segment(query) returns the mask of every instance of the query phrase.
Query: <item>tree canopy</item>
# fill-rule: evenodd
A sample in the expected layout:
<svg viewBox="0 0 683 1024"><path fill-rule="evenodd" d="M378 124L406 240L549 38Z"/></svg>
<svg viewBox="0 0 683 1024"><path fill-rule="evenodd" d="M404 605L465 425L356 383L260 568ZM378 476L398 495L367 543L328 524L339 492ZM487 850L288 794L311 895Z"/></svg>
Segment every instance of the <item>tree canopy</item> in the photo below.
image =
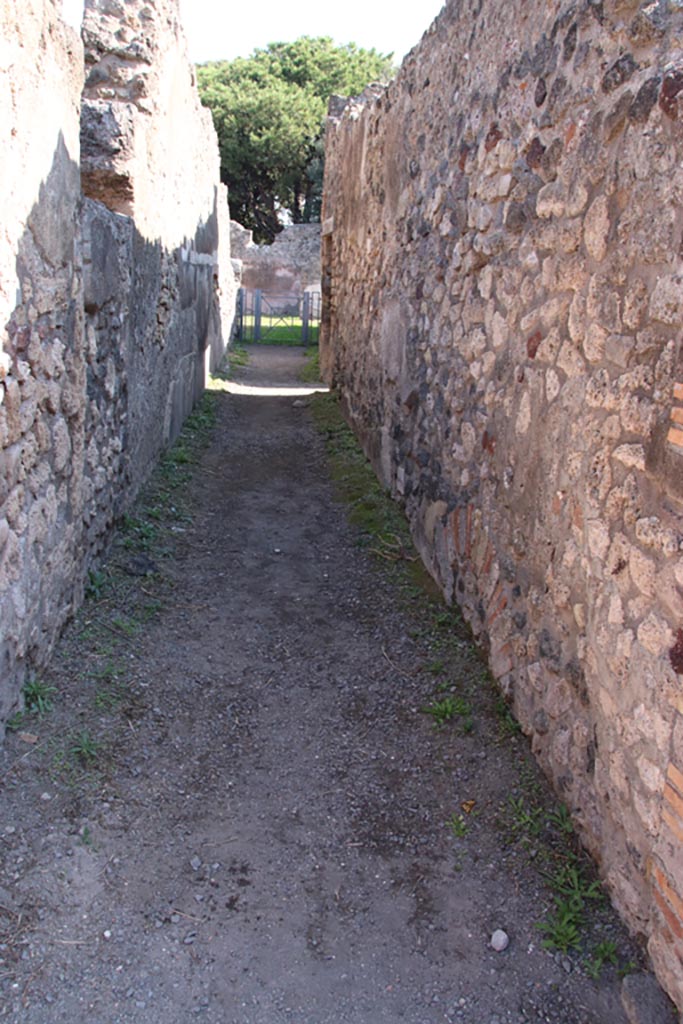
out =
<svg viewBox="0 0 683 1024"><path fill-rule="evenodd" d="M360 48L353 44L335 45L330 37L303 37L291 43L273 43L262 49L256 49L250 57L198 65L200 98L212 113L219 140L222 179L228 186L232 216L253 231L257 241L272 241L281 226L279 211L286 211L294 223L319 220L322 195L323 150L322 135L328 99L332 94L357 95L372 81L386 80L392 72L392 56Z"/></svg>

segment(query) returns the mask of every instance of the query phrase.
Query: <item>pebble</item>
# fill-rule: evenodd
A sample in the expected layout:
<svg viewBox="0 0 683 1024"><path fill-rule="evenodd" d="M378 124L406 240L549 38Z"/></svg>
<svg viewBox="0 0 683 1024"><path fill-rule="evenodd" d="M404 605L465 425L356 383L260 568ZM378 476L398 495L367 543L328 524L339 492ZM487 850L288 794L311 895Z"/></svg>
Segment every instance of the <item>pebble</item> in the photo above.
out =
<svg viewBox="0 0 683 1024"><path fill-rule="evenodd" d="M501 929L497 929L493 933L490 940L490 945L493 950L497 952L502 952L508 948L509 942L509 937L505 931Z"/></svg>
<svg viewBox="0 0 683 1024"><path fill-rule="evenodd" d="M198 871L201 866L202 862L198 855L194 855L189 862L191 866L194 871Z"/></svg>

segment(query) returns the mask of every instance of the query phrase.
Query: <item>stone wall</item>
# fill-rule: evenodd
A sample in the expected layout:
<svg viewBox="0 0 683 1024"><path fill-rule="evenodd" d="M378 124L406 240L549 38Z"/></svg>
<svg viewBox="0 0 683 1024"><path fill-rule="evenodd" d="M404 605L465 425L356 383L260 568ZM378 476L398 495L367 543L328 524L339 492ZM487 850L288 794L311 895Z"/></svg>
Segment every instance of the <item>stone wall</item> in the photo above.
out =
<svg viewBox="0 0 683 1024"><path fill-rule="evenodd" d="M78 215L80 201L79 154L79 111L83 74L82 46L76 35L59 21L54 4L36 0L17 5L11 0L0 2L0 112L4 149L0 170L0 718L4 720L14 702L22 665L48 646L77 599L82 525L74 511L80 509L83 483L85 355L84 351L80 238Z"/></svg>
<svg viewBox="0 0 683 1024"><path fill-rule="evenodd" d="M219 155L210 113L200 103L179 20L177 0L130 0L124 7L116 0L86 0L83 34L87 77L83 94L81 135L83 191L95 203L85 204L84 227L91 246L86 265L86 329L90 348L97 350L99 361L120 362L116 374L116 402L125 401L125 412L119 409L127 444L127 472L133 494L163 447L173 440L204 387L205 374L223 355L223 317L230 317L234 308L234 289L229 246L226 191L219 183ZM219 208L224 220L219 261ZM119 429L106 442L118 447ZM113 398L105 384L105 403ZM100 451L100 466L110 456ZM221 285L221 306L215 299Z"/></svg>
<svg viewBox="0 0 683 1024"><path fill-rule="evenodd" d="M231 227L231 248L233 257L241 261L242 286L249 289L260 289L270 295L289 296L300 296L307 290L320 291L321 269L321 227L320 223L288 225L278 234L271 245L258 245L253 242L252 232L233 220Z"/></svg>
<svg viewBox="0 0 683 1024"><path fill-rule="evenodd" d="M381 478L404 504L422 555L447 596L459 601L541 763L572 810L586 843L598 859L616 904L635 930L645 935L661 980L683 1008L683 411L683 270L680 256L683 231L683 13L679 3L615 1L528 5L519 0L465 0L449 3L387 89L371 89L328 125L323 223L324 316L321 361Z"/></svg>
<svg viewBox="0 0 683 1024"><path fill-rule="evenodd" d="M87 0L84 32L87 79L83 100L84 49L74 33L62 23L57 0L0 1L0 120L7 128L0 180L0 447L0 724L16 705L22 680L45 661L63 624L81 600L88 568L107 542L113 522L127 509L163 447L172 441L203 388L206 368L220 358L233 318L235 287L230 258L226 194L219 182L217 143L208 113L199 104L178 23L176 0Z"/></svg>

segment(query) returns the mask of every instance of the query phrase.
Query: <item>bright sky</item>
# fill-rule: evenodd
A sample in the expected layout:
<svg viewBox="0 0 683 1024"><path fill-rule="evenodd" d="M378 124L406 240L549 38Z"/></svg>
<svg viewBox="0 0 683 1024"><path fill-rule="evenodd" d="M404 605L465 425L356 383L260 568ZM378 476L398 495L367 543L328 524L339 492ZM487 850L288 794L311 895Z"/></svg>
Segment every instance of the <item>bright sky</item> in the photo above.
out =
<svg viewBox="0 0 683 1024"><path fill-rule="evenodd" d="M354 42L365 48L374 48L383 53L393 52L397 63L419 40L441 9L444 0L425 0L421 3L408 3L397 5L386 0L378 3L371 0L343 0L336 2L321 0L264 0L252 5L244 2L227 3L223 0L180 0L191 60L195 62L247 56L257 47L263 47L271 42L290 41L302 36L330 36L339 44ZM79 29L82 17L83 0L63 0L64 14L68 22Z"/></svg>

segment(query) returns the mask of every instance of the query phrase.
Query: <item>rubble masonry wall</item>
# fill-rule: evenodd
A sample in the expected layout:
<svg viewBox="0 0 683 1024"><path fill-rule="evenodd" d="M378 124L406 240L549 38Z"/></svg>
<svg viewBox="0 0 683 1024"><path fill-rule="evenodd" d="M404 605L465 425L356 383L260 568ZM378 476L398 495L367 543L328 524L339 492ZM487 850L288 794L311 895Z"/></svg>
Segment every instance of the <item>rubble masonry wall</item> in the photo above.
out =
<svg viewBox="0 0 683 1024"><path fill-rule="evenodd" d="M531 5L515 0L450 1L388 88L372 88L328 125L323 230L324 319L320 359L381 478L405 505L420 551L447 596L458 601L545 770L572 812L627 921L646 937L661 980L683 1008L683 317L683 11L678 3L619 0Z"/></svg>
<svg viewBox="0 0 683 1024"><path fill-rule="evenodd" d="M235 291L229 244L229 217L225 192L219 181L217 142L209 114L200 105L179 22L176 0L87 0L82 43L62 21L59 0L0 0L0 122L8 127L0 181L0 722L16 707L23 680L46 660L63 624L81 601L86 573L107 542L113 524L130 505L162 449L172 442L204 386L205 372L219 360L231 329Z"/></svg>

